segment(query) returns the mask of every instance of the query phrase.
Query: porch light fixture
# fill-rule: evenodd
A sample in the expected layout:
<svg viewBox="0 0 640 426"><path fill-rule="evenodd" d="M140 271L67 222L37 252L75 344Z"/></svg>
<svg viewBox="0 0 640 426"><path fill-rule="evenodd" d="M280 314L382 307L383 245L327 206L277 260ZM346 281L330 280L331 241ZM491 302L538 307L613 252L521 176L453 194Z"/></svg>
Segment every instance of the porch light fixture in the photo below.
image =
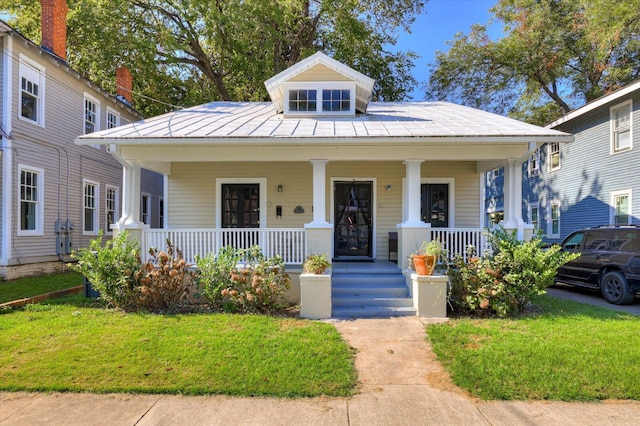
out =
<svg viewBox="0 0 640 426"><path fill-rule="evenodd" d="M387 185L386 188L387 191L390 191L392 189L391 185Z"/></svg>
<svg viewBox="0 0 640 426"><path fill-rule="evenodd" d="M283 191L283 187L282 185L278 185L277 190L277 192L281 192Z"/></svg>

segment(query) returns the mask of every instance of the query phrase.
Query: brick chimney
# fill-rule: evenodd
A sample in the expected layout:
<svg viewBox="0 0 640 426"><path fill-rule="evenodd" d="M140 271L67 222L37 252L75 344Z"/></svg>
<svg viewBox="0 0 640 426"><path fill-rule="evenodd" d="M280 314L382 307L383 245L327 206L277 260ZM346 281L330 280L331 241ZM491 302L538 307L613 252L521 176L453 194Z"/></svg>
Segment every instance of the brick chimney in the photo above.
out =
<svg viewBox="0 0 640 426"><path fill-rule="evenodd" d="M118 67L116 71L116 92L117 96L123 98L131 105L132 103L132 96L133 82L132 75L130 71L127 67Z"/></svg>
<svg viewBox="0 0 640 426"><path fill-rule="evenodd" d="M66 0L40 0L41 8L42 47L48 50L64 60L66 60L66 38L67 16L68 9Z"/></svg>

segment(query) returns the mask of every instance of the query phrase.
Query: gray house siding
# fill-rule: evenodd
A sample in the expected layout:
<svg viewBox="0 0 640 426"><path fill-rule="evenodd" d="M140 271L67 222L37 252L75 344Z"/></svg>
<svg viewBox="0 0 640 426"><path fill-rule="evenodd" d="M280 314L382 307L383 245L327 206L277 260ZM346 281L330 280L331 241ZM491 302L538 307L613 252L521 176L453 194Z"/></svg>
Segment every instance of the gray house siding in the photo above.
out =
<svg viewBox="0 0 640 426"><path fill-rule="evenodd" d="M616 99L604 105L553 128L574 134L576 139L573 143L560 145L561 169L550 171L547 145L540 147L540 173L532 176L528 173L528 161L523 166L523 217L528 221L531 206L538 202L540 209L539 222L548 242L559 242L572 232L581 228L610 224L612 211L611 202L611 194L615 191L631 190L632 194L631 201L632 223L639 223L640 203L640 133L637 129L640 122L640 94L636 90L634 94ZM610 107L624 102L633 98L632 119L633 124L632 135L633 150L611 154ZM550 204L555 201L560 203L560 231L557 237L549 237L550 218L549 213Z"/></svg>
<svg viewBox="0 0 640 426"><path fill-rule="evenodd" d="M42 53L39 47L14 36L12 52L8 55L11 65L12 77L10 81L3 81L0 88L4 93L10 83L12 152L11 175L11 194L2 194L1 202L12 204L10 218L1 217L3 221L10 220L10 255L0 267L0 276L10 278L37 273L47 273L61 268L61 260L69 260L68 252L59 257L60 243L65 249L68 242L72 250L87 246L100 230L105 231L105 239L110 237L110 230L107 221L107 187L117 188L116 218L120 216L122 207L123 175L122 165L109 154L104 147L79 146L74 143L75 138L84 133L85 95L89 96L99 104L97 130L107 128L107 107L120 116L120 125L139 120L140 116L128 106L103 92L96 86L59 63L57 59L46 53ZM43 205L42 232L30 236L19 230L20 204L20 166L36 170L44 175L43 186L39 195ZM19 106L20 86L20 60L29 61L44 69L44 78L40 88L43 105L42 120L39 124L21 118ZM96 226L93 232L84 232L84 185L86 181L96 185ZM145 170L144 174L150 176L144 181L149 185L144 189L157 200L162 194L162 176ZM56 221L70 221L74 225L67 238L61 241L56 230ZM150 207L155 211L156 222L158 215L158 201ZM6 111L6 105L2 105L1 111Z"/></svg>

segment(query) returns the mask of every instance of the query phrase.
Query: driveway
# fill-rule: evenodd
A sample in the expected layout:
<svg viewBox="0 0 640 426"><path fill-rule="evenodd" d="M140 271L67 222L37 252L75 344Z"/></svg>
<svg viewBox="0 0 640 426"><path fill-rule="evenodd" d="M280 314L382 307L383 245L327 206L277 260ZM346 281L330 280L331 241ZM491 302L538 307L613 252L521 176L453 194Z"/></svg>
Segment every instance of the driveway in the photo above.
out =
<svg viewBox="0 0 640 426"><path fill-rule="evenodd" d="M598 290L594 290L567 285L559 283L547 289L547 294L552 296L601 307L636 315L640 315L640 296L637 294L634 303L627 305L614 305L609 303L604 300L601 294Z"/></svg>

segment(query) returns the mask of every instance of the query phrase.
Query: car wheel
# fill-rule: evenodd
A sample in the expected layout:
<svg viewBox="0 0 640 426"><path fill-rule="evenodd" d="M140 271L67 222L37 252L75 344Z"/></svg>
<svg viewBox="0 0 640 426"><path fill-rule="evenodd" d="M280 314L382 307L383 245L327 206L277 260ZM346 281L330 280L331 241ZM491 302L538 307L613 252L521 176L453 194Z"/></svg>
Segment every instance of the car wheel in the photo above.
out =
<svg viewBox="0 0 640 426"><path fill-rule="evenodd" d="M623 274L614 270L613 272L609 272L603 275L600 284L601 291L606 301L613 304L620 305L630 304L634 301L635 295L630 289Z"/></svg>

